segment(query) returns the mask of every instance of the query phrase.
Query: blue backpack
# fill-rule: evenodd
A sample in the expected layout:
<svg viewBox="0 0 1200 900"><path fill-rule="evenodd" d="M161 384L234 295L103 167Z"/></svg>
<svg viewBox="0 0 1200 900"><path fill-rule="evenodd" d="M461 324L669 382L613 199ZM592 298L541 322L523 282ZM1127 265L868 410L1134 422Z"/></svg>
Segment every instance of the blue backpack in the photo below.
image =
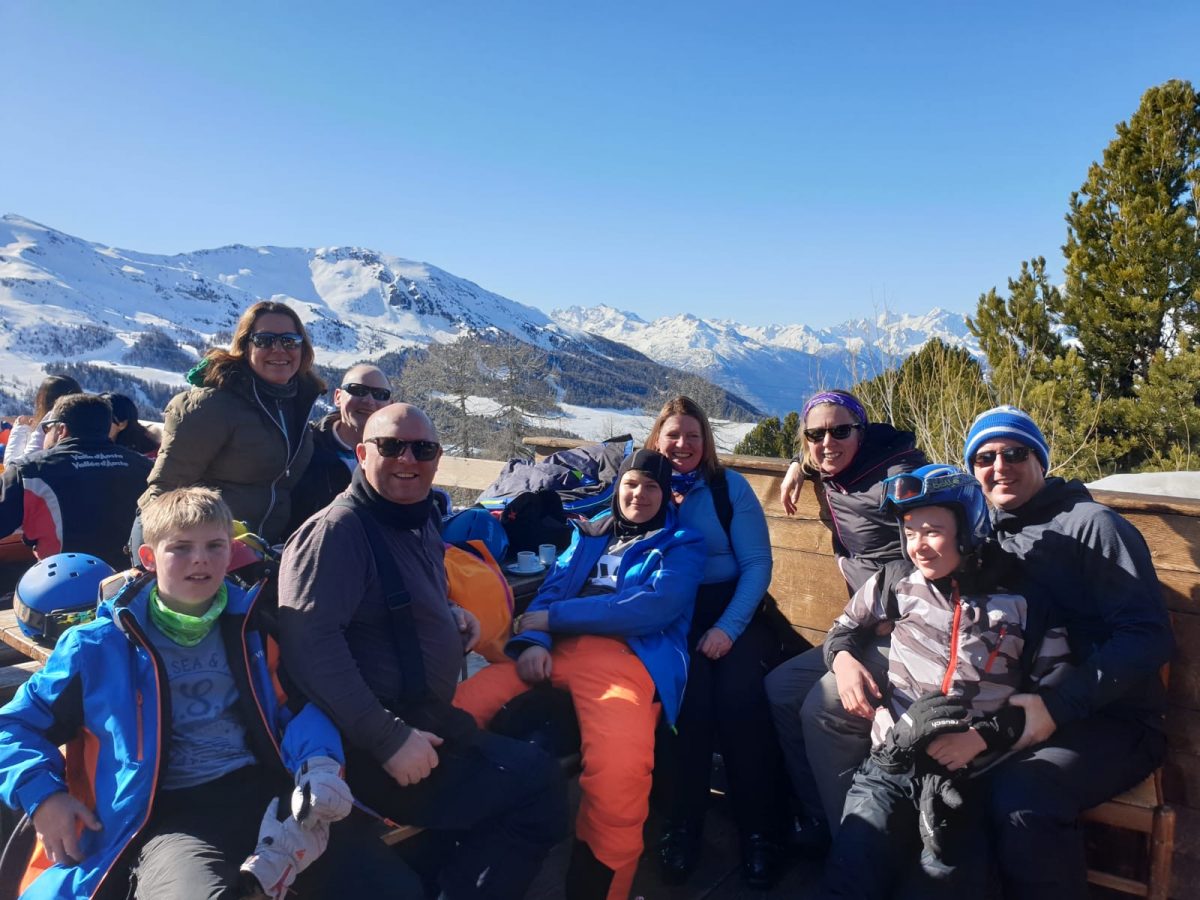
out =
<svg viewBox="0 0 1200 900"><path fill-rule="evenodd" d="M509 539L500 520L485 508L471 507L460 511L444 519L442 526L442 536L444 543L461 546L472 540L479 540L484 543L495 560L505 560L509 546Z"/></svg>

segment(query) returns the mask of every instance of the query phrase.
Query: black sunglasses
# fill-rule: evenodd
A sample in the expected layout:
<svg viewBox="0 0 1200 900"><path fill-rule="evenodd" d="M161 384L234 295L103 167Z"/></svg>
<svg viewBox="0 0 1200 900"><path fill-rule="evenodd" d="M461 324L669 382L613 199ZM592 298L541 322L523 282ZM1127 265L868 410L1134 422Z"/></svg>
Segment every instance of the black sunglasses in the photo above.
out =
<svg viewBox="0 0 1200 900"><path fill-rule="evenodd" d="M285 333L255 332L250 335L249 341L258 349L270 349L278 342L281 348L287 352L301 348L303 344L303 336L298 333Z"/></svg>
<svg viewBox="0 0 1200 900"><path fill-rule="evenodd" d="M995 463L997 456L1002 457L1005 462L1011 464L1023 463L1029 458L1030 448L1023 446L1005 448L999 451L983 451L976 453L972 461L973 466L989 467Z"/></svg>
<svg viewBox="0 0 1200 900"><path fill-rule="evenodd" d="M853 424L842 424L827 428L823 428L803 429L804 437L811 442L816 443L823 441L827 433L837 440L844 440L848 438L854 430L862 429L863 425L857 423Z"/></svg>
<svg viewBox="0 0 1200 900"><path fill-rule="evenodd" d="M354 397L361 398L369 395L375 400L379 402L386 402L390 400L392 393L388 388L378 388L356 383L350 383L341 386L341 389Z"/></svg>
<svg viewBox="0 0 1200 900"><path fill-rule="evenodd" d="M40 429L43 434L48 434L48 431L54 426L62 424L61 420L49 420L43 420L40 424Z"/></svg>
<svg viewBox="0 0 1200 900"><path fill-rule="evenodd" d="M363 442L375 445L380 456L387 458L398 458L409 448L414 459L419 462L426 462L434 460L437 456L441 448L439 442L424 440L405 440L388 437L372 437Z"/></svg>

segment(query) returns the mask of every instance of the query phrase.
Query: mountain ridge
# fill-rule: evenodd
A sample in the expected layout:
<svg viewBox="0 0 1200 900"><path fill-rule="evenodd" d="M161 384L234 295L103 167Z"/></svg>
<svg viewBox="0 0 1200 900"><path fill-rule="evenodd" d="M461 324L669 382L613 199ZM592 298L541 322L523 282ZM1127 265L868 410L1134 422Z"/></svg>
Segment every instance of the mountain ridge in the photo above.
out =
<svg viewBox="0 0 1200 900"><path fill-rule="evenodd" d="M190 359L197 359L212 341L226 339L242 310L259 299L279 299L293 306L309 330L323 365L338 368L407 348L451 341L464 336L509 334L552 355L564 380L577 362L593 378L626 358L637 363L633 379L673 379L662 365L702 375L743 399L744 414L792 410L813 387L854 382L856 373L875 374L935 336L977 352L960 317L937 309L921 316L883 316L819 330L797 324L753 326L681 313L648 321L635 313L608 306L567 308L548 313L490 291L434 265L360 247L294 248L237 244L170 255L144 253L78 238L13 213L0 216L0 369L13 389L35 385L50 360L93 363L182 387L183 372L129 363L130 353L149 332L162 332ZM638 401L629 370L607 376L624 386L618 397L632 407Z"/></svg>

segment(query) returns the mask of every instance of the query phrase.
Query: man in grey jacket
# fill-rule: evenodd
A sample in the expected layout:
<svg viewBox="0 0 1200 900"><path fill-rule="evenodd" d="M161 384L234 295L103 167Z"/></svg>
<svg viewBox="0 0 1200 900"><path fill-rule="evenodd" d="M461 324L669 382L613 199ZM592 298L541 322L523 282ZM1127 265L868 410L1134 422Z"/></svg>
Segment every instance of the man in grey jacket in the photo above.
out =
<svg viewBox="0 0 1200 900"><path fill-rule="evenodd" d="M1019 591L1028 598L1032 614L1025 647L1035 647L1048 626L1066 627L1074 671L1035 694L1015 695L1009 702L1024 707L1027 721L1014 755L990 773L991 816L1005 897L1062 900L1088 897L1082 832L1077 821L1079 813L1139 783L1163 761L1166 745L1164 729L1165 693L1158 671L1169 659L1174 646L1169 621L1146 543L1136 528L1115 512L1095 502L1081 483L1047 476L1050 450L1039 428L1025 412L1008 405L983 412L969 429L964 448L965 462L982 484L992 509L995 533L1004 551L1017 563ZM1036 607L1044 616L1040 627L1031 619Z"/></svg>
<svg viewBox="0 0 1200 900"><path fill-rule="evenodd" d="M430 495L441 451L433 425L421 409L398 403L372 414L356 452L360 463L346 492L303 524L285 547L280 572L280 632L284 660L304 693L331 716L347 742L347 780L356 795L397 821L444 832L452 857L437 875L443 895L452 900L465 897L520 898L549 850L567 831L565 787L555 761L534 746L479 731L469 715L451 706L463 654L478 636L478 624L471 615L448 601L438 514Z"/></svg>

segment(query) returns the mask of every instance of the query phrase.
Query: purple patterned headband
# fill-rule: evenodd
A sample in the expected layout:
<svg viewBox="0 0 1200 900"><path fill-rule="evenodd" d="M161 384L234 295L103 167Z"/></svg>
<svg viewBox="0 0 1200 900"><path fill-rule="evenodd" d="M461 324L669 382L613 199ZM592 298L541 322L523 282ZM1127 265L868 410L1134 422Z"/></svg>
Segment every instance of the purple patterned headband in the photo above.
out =
<svg viewBox="0 0 1200 900"><path fill-rule="evenodd" d="M817 393L810 398L805 405L801 417L802 423L807 420L807 416L814 407L824 404L831 404L841 406L848 409L858 420L864 426L868 424L868 419L865 409L857 399L850 394L828 391Z"/></svg>

